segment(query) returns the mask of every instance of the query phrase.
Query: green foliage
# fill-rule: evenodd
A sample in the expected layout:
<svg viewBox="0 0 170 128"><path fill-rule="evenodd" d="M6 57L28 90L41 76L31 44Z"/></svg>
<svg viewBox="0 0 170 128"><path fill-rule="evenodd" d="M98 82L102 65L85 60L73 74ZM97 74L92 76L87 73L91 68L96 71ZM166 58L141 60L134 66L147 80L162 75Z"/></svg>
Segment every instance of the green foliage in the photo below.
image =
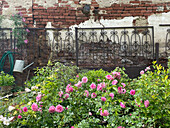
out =
<svg viewBox="0 0 170 128"><path fill-rule="evenodd" d="M169 69L166 70L165 68L160 65L156 64L156 62L153 62L153 64L154 72L148 71L144 74L137 80L134 80L132 83L137 91L136 95L135 93L135 98L137 102L137 104L141 105L141 106L139 110L139 115L142 116L143 116L148 119L152 119L154 122L154 126L156 127L160 126L166 128L164 127L170 126L170 115L169 117L170 111L170 88ZM147 100L149 101L149 107L146 108L142 102L141 104L141 99L143 102Z"/></svg>
<svg viewBox="0 0 170 128"><path fill-rule="evenodd" d="M22 14L21 13L17 13L17 14L11 16L10 18L14 23L14 28L12 32L13 33L15 38L17 41L17 47L21 47L20 46L25 44L29 42L28 41L26 38L27 34L29 31L28 29L23 29L18 27L24 27L26 25L25 20L22 16Z"/></svg>
<svg viewBox="0 0 170 128"><path fill-rule="evenodd" d="M14 85L15 78L11 75L7 74L6 74L2 71L0 74L0 86L10 86Z"/></svg>
<svg viewBox="0 0 170 128"><path fill-rule="evenodd" d="M58 63L53 64L49 61L48 65L40 69L37 67L36 76L30 81L26 82L27 87L31 89L26 92L10 100L10 104L0 103L2 104L0 114L6 117L16 116L13 122L10 123L8 127L19 127L23 126L34 127L54 127L63 128L61 127L70 128L72 125L76 128L109 128L113 127L116 128L120 126L132 128L154 127L155 128L159 127L168 128L170 120L169 117L169 105L170 93L169 87L170 83L169 76L169 69L166 70L158 64L154 64L155 71L153 72L146 68L147 69L146 73L141 75L138 79L129 79L127 75L125 74L124 69L117 68L110 73L101 69L99 70L90 70L82 73L76 66L68 66ZM55 112L50 114L49 109L50 106L56 106L60 104L62 105L64 110L60 113ZM40 110L38 111L33 111L31 107L32 103L37 103ZM12 105L16 108L10 112L4 108ZM18 110L22 110L24 106L27 107L29 111L20 113ZM101 115L105 110L110 114L106 116ZM149 104L146 108L144 101L149 100ZM92 83L96 85L95 90L90 87ZM131 89L135 90L135 95L130 94ZM37 96L41 95L40 101L36 101ZM107 101L102 101L100 97L105 97ZM17 118L18 114L22 116L22 119ZM115 94L113 98L109 95L112 93ZM74 89L71 91L67 91L70 87ZM92 97L92 93L96 94L95 98ZM117 80L116 85L112 82ZM109 74L113 78L109 79ZM120 91L121 86L124 91ZM66 98L65 94L70 96ZM88 90L89 96L86 95ZM5 126L2 122L0 125ZM124 108L121 104L125 105ZM98 87L102 86L102 88Z"/></svg>

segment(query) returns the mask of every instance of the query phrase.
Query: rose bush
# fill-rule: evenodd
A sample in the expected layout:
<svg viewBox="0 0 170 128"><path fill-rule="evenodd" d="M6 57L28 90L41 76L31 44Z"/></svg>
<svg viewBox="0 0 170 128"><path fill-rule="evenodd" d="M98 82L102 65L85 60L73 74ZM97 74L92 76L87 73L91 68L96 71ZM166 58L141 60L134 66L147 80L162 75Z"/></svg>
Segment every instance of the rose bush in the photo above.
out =
<svg viewBox="0 0 170 128"><path fill-rule="evenodd" d="M27 83L26 93L20 95L8 105L11 105L10 110L1 111L0 121L2 126L15 127L23 126L32 127L66 127L82 128L86 127L93 128L91 127L97 128L112 127L117 128L122 127L129 127L133 128L138 127L156 127L160 126L164 127L168 127L169 117L168 118L169 110L169 86L170 82L168 78L169 70L164 70L159 66L155 64L155 72L151 72L149 67L142 71L141 76L137 79L130 80L122 69L118 68L111 72L110 73L102 70L91 70L77 74L77 68L63 65L58 63L53 66L48 66L38 70L37 75L32 80Z"/></svg>

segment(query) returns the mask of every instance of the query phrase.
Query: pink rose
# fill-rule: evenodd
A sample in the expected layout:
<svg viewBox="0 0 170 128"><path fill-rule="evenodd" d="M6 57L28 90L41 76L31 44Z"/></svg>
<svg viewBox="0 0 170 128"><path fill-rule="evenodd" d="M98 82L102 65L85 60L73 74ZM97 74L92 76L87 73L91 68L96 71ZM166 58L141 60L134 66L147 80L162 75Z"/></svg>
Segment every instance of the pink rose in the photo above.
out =
<svg viewBox="0 0 170 128"><path fill-rule="evenodd" d="M115 94L111 93L109 95L113 100L114 95Z"/></svg>
<svg viewBox="0 0 170 128"><path fill-rule="evenodd" d="M121 94L125 94L126 93L126 89L122 89L121 92Z"/></svg>
<svg viewBox="0 0 170 128"><path fill-rule="evenodd" d="M71 128L74 128L74 126L71 126Z"/></svg>
<svg viewBox="0 0 170 128"><path fill-rule="evenodd" d="M83 77L82 80L83 83L87 83L88 79L87 77Z"/></svg>
<svg viewBox="0 0 170 128"><path fill-rule="evenodd" d="M106 86L105 82L101 83L102 88L105 88Z"/></svg>
<svg viewBox="0 0 170 128"><path fill-rule="evenodd" d="M102 90L102 86L103 85L99 84L98 83L97 90Z"/></svg>
<svg viewBox="0 0 170 128"><path fill-rule="evenodd" d="M30 32L29 29L26 29L26 32Z"/></svg>
<svg viewBox="0 0 170 128"><path fill-rule="evenodd" d="M121 102L120 101L120 105L122 108L126 108L126 106Z"/></svg>
<svg viewBox="0 0 170 128"><path fill-rule="evenodd" d="M131 95L135 95L135 90L132 89L130 92Z"/></svg>
<svg viewBox="0 0 170 128"><path fill-rule="evenodd" d="M84 96L88 97L89 95L89 91L87 90L85 90Z"/></svg>
<svg viewBox="0 0 170 128"><path fill-rule="evenodd" d="M91 89L95 89L96 87L96 86L93 82L90 86Z"/></svg>
<svg viewBox="0 0 170 128"><path fill-rule="evenodd" d="M24 41L27 45L28 41L28 40L24 40Z"/></svg>
<svg viewBox="0 0 170 128"><path fill-rule="evenodd" d="M66 106L66 111L68 109Z"/></svg>
<svg viewBox="0 0 170 128"><path fill-rule="evenodd" d="M105 102L106 100L106 98L105 97L101 97L101 100Z"/></svg>
<svg viewBox="0 0 170 128"><path fill-rule="evenodd" d="M119 82L117 80L113 80L112 83L112 85L115 85Z"/></svg>
<svg viewBox="0 0 170 128"><path fill-rule="evenodd" d="M124 128L126 127L119 126L116 128Z"/></svg>
<svg viewBox="0 0 170 128"><path fill-rule="evenodd" d="M31 106L33 111L38 111L38 105L35 103L33 103L32 106Z"/></svg>
<svg viewBox="0 0 170 128"><path fill-rule="evenodd" d="M55 107L54 106L50 106L49 109L49 113L54 113L55 111Z"/></svg>
<svg viewBox="0 0 170 128"><path fill-rule="evenodd" d="M42 95L40 94L38 94L37 98L36 96L36 100L38 103L41 99Z"/></svg>
<svg viewBox="0 0 170 128"><path fill-rule="evenodd" d="M108 116L109 114L107 110L106 111L105 109L103 113L101 109L100 114L102 116Z"/></svg>
<svg viewBox="0 0 170 128"><path fill-rule="evenodd" d="M142 69L140 72L140 75L144 74L144 71Z"/></svg>
<svg viewBox="0 0 170 128"><path fill-rule="evenodd" d="M82 87L82 82L79 81L77 84L74 85L77 87Z"/></svg>
<svg viewBox="0 0 170 128"><path fill-rule="evenodd" d="M67 99L69 98L69 94L66 94L64 95L66 100Z"/></svg>
<svg viewBox="0 0 170 128"><path fill-rule="evenodd" d="M90 117L92 114L90 111L89 113Z"/></svg>
<svg viewBox="0 0 170 128"><path fill-rule="evenodd" d="M59 94L60 97L62 97L63 93L63 91L60 91Z"/></svg>
<svg viewBox="0 0 170 128"><path fill-rule="evenodd" d="M94 93L92 93L91 96L93 98L95 98L97 95Z"/></svg>
<svg viewBox="0 0 170 128"><path fill-rule="evenodd" d="M149 101L147 100L143 102L145 103L144 104L146 108L149 106Z"/></svg>
<svg viewBox="0 0 170 128"><path fill-rule="evenodd" d="M133 114L130 113L129 115L131 116Z"/></svg>
<svg viewBox="0 0 170 128"><path fill-rule="evenodd" d="M115 77L113 78L117 78L120 79L121 77L121 76L120 72L114 72L111 74Z"/></svg>
<svg viewBox="0 0 170 128"><path fill-rule="evenodd" d="M100 81L100 79L97 79L97 81Z"/></svg>
<svg viewBox="0 0 170 128"><path fill-rule="evenodd" d="M76 75L77 79L79 76L80 75Z"/></svg>
<svg viewBox="0 0 170 128"><path fill-rule="evenodd" d="M20 115L18 115L18 118L21 119L23 117Z"/></svg>
<svg viewBox="0 0 170 128"><path fill-rule="evenodd" d="M63 112L63 106L59 104L60 105L57 105L55 110L57 110L55 111L59 113Z"/></svg>
<svg viewBox="0 0 170 128"><path fill-rule="evenodd" d="M126 84L124 83L120 83L124 86L122 87L125 88Z"/></svg>
<svg viewBox="0 0 170 128"><path fill-rule="evenodd" d="M113 80L113 77L111 75L108 75L107 74L106 79L111 80Z"/></svg>
<svg viewBox="0 0 170 128"><path fill-rule="evenodd" d="M73 87L72 89L71 84L68 84L66 88L66 92L68 93L73 92Z"/></svg>
<svg viewBox="0 0 170 128"><path fill-rule="evenodd" d="M27 107L23 107L23 111L26 112L28 111Z"/></svg>
<svg viewBox="0 0 170 128"><path fill-rule="evenodd" d="M22 110L20 110L19 113L22 113Z"/></svg>

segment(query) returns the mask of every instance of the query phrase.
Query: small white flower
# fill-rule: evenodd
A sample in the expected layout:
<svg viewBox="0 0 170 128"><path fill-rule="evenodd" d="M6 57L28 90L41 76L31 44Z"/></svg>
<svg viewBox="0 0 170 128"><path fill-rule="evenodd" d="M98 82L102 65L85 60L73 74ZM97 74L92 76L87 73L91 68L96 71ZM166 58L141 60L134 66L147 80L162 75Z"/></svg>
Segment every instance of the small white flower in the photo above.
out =
<svg viewBox="0 0 170 128"><path fill-rule="evenodd" d="M11 117L7 120L11 121L15 118L13 117Z"/></svg>
<svg viewBox="0 0 170 128"><path fill-rule="evenodd" d="M150 70L150 67L146 67L147 70Z"/></svg>
<svg viewBox="0 0 170 128"><path fill-rule="evenodd" d="M26 93L27 92L31 92L32 91L28 88L25 88Z"/></svg>
<svg viewBox="0 0 170 128"><path fill-rule="evenodd" d="M0 115L0 121L3 121L4 119L3 115Z"/></svg>
<svg viewBox="0 0 170 128"><path fill-rule="evenodd" d="M6 119L3 121L4 126L5 125L9 125L9 123L10 121Z"/></svg>
<svg viewBox="0 0 170 128"><path fill-rule="evenodd" d="M37 86L33 86L32 85L31 90L38 89L38 87Z"/></svg>
<svg viewBox="0 0 170 128"><path fill-rule="evenodd" d="M9 106L8 109L10 111L14 110L16 108L12 106Z"/></svg>
<svg viewBox="0 0 170 128"><path fill-rule="evenodd" d="M31 92L34 94L36 94L36 91Z"/></svg>

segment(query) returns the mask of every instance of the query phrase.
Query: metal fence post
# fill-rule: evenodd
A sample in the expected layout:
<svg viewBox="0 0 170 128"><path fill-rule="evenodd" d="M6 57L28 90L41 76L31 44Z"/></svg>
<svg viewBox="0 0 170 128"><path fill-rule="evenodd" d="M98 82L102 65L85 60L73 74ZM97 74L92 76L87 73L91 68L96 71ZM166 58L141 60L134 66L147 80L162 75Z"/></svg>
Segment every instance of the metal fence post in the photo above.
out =
<svg viewBox="0 0 170 128"><path fill-rule="evenodd" d="M78 29L79 28L75 27L75 34L76 46L76 65L78 68L78 49L79 51L78 46Z"/></svg>
<svg viewBox="0 0 170 128"><path fill-rule="evenodd" d="M155 46L155 58L158 64L159 60L159 43L156 43Z"/></svg>

